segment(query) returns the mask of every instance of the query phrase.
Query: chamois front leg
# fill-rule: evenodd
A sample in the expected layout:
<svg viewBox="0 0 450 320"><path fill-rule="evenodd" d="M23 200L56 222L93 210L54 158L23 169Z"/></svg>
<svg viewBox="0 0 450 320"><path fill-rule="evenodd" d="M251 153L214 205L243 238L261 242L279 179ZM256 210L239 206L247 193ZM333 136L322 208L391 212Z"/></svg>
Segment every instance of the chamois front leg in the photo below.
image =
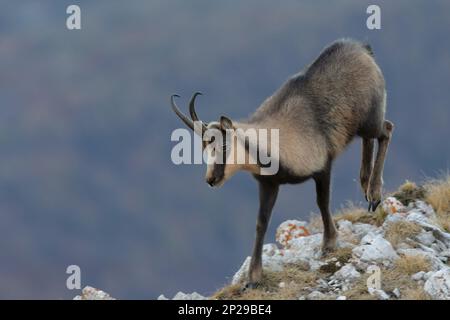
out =
<svg viewBox="0 0 450 320"><path fill-rule="evenodd" d="M256 236L248 274L249 280L245 287L248 288L254 288L258 285L262 278L262 249L264 241L264 238L271 215L273 207L277 198L279 187L278 185L266 182L259 182L259 194L260 204L256 227Z"/></svg>
<svg viewBox="0 0 450 320"><path fill-rule="evenodd" d="M362 156L360 174L360 182L366 201L368 201L367 193L368 191L369 182L373 167L373 157L374 143L374 139L364 138L362 140Z"/></svg>
<svg viewBox="0 0 450 320"><path fill-rule="evenodd" d="M384 164L387 151L389 143L391 139L392 133L394 126L392 122L385 120L383 124L382 134L378 138L378 148L375 163L372 172L369 184L368 195L367 193L369 204L368 211L375 211L377 207L381 201L381 190L383 182L382 180Z"/></svg>
<svg viewBox="0 0 450 320"><path fill-rule="evenodd" d="M326 254L332 251L336 248L337 240L337 231L335 227L334 222L331 215L329 207L330 197L330 186L331 164L326 169L319 173L314 176L314 179L316 184L316 188L317 204L321 212L322 219L324 227L324 231L322 249L322 253Z"/></svg>

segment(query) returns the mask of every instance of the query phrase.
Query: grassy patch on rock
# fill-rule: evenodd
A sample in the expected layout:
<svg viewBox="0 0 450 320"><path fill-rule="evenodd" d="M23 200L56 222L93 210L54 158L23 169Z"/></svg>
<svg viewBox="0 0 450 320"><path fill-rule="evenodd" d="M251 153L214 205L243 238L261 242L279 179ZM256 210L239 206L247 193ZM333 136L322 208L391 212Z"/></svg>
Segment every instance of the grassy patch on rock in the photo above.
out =
<svg viewBox="0 0 450 320"><path fill-rule="evenodd" d="M430 263L425 257L419 256L401 256L394 264L391 268L387 268L383 267L381 270L381 289L388 293L392 298L404 300L426 300L430 299L427 293L423 290L423 286L411 278L411 275L420 271L430 271ZM341 293L347 297L347 299L356 300L373 300L377 298L369 294L367 284L367 280L370 275L368 274L363 274L361 278L356 281L348 291ZM392 292L397 288L400 292L400 297L396 298Z"/></svg>
<svg viewBox="0 0 450 320"><path fill-rule="evenodd" d="M334 221L347 220L353 223L351 224L357 223L361 223L370 224L378 226L382 225L387 215L382 208L380 204L375 212L370 212L365 208L359 207L350 202L345 206L345 207L338 211L338 212L334 217Z"/></svg>
<svg viewBox="0 0 450 320"><path fill-rule="evenodd" d="M426 192L425 201L431 205L437 214L438 222L445 231L450 232L450 175L446 175L443 179L437 180L432 180L428 182L425 186Z"/></svg>
<svg viewBox="0 0 450 320"><path fill-rule="evenodd" d="M415 223L404 220L400 220L398 221L392 222L388 224L385 233L385 238L395 247L409 238L412 238L420 233L422 229L420 226Z"/></svg>
<svg viewBox="0 0 450 320"><path fill-rule="evenodd" d="M302 294L306 293L306 288L314 285L318 276L317 272L305 271L303 265L302 267L294 264L286 266L281 272L265 271L263 276L263 280L257 288L242 290L243 286L243 283L226 286L215 293L212 298L220 300L271 300L275 299L286 300L297 300ZM285 285L280 286L280 282Z"/></svg>
<svg viewBox="0 0 450 320"><path fill-rule="evenodd" d="M418 272L423 271L427 272L431 269L431 265L429 260L425 256L417 255L413 256L409 255L407 256L403 256L398 259L395 263L394 268L398 273L410 276Z"/></svg>
<svg viewBox="0 0 450 320"><path fill-rule="evenodd" d="M413 182L406 180L406 182L395 192L391 195L393 196L399 200L402 204L406 206L411 202L415 201L416 200L425 200L426 190L423 186L418 186Z"/></svg>

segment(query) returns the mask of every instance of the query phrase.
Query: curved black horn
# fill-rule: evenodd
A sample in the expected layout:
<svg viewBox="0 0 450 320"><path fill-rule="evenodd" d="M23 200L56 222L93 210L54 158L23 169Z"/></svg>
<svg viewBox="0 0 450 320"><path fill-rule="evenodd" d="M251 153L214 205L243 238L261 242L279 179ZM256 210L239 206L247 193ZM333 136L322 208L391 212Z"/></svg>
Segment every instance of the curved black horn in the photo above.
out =
<svg viewBox="0 0 450 320"><path fill-rule="evenodd" d="M195 92L191 98L190 102L189 103L189 110L191 118L194 121L200 121L198 118L198 117L195 110L195 100L198 95L202 95L202 93L200 92Z"/></svg>
<svg viewBox="0 0 450 320"><path fill-rule="evenodd" d="M171 105L173 110L177 115L190 129L194 130L194 124L192 120L190 119L180 111L175 102L174 99L180 97L178 94L173 94L171 97Z"/></svg>
<svg viewBox="0 0 450 320"><path fill-rule="evenodd" d="M202 95L202 93L200 92L195 92L191 98L189 104L189 110L191 118L194 121L200 121L196 113L195 108L195 101L197 96ZM204 132L206 130L207 124L202 122L202 131Z"/></svg>

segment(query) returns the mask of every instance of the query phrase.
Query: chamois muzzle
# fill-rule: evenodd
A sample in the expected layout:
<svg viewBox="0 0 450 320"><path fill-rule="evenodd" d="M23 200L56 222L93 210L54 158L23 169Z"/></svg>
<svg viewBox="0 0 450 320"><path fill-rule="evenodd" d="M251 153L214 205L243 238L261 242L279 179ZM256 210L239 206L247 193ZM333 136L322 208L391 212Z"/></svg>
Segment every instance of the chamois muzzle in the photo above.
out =
<svg viewBox="0 0 450 320"><path fill-rule="evenodd" d="M216 178L214 177L210 177L206 179L207 184L212 187L213 187L216 181L215 182Z"/></svg>
<svg viewBox="0 0 450 320"><path fill-rule="evenodd" d="M211 176L211 177L206 178L206 183L211 187L219 187L223 185L224 183L224 178L223 176L219 177L215 176Z"/></svg>

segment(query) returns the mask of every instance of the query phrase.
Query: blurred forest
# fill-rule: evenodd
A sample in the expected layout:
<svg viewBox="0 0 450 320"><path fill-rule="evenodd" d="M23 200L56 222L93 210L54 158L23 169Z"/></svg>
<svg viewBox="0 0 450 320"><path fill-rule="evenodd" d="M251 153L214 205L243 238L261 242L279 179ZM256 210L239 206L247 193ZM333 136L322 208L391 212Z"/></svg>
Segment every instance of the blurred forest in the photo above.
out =
<svg viewBox="0 0 450 320"><path fill-rule="evenodd" d="M192 92L199 90L206 94L198 99L197 112L206 120L218 119L222 114L239 119L248 115L289 77L311 62L324 46L337 38L350 37L369 42L386 78L388 94L387 116L396 126L385 169L385 190L390 191L406 179L419 181L449 169L450 63L450 1L322 1L266 0L222 1L193 0L189 1L104 1L38 1L0 1L0 242L0 298L70 298L79 293L66 288L66 266L74 264L81 266L82 284L101 288L117 298L156 298L161 292L170 297L179 290L209 294L229 280L252 247L257 206L256 184L247 174L239 174L219 190L209 189L204 181L204 165L176 166L170 161L171 132L182 125L170 109L168 99L174 91L182 96L178 103L185 107ZM336 163L333 178L333 209L337 210L348 201L363 202L359 184L360 140L354 142ZM282 188L266 240L273 243L275 229L280 222L290 218L306 219L317 212L313 183ZM82 30L66 30L66 7L70 4L79 4L82 12ZM366 29L366 9L369 4L381 5L382 30Z"/></svg>

